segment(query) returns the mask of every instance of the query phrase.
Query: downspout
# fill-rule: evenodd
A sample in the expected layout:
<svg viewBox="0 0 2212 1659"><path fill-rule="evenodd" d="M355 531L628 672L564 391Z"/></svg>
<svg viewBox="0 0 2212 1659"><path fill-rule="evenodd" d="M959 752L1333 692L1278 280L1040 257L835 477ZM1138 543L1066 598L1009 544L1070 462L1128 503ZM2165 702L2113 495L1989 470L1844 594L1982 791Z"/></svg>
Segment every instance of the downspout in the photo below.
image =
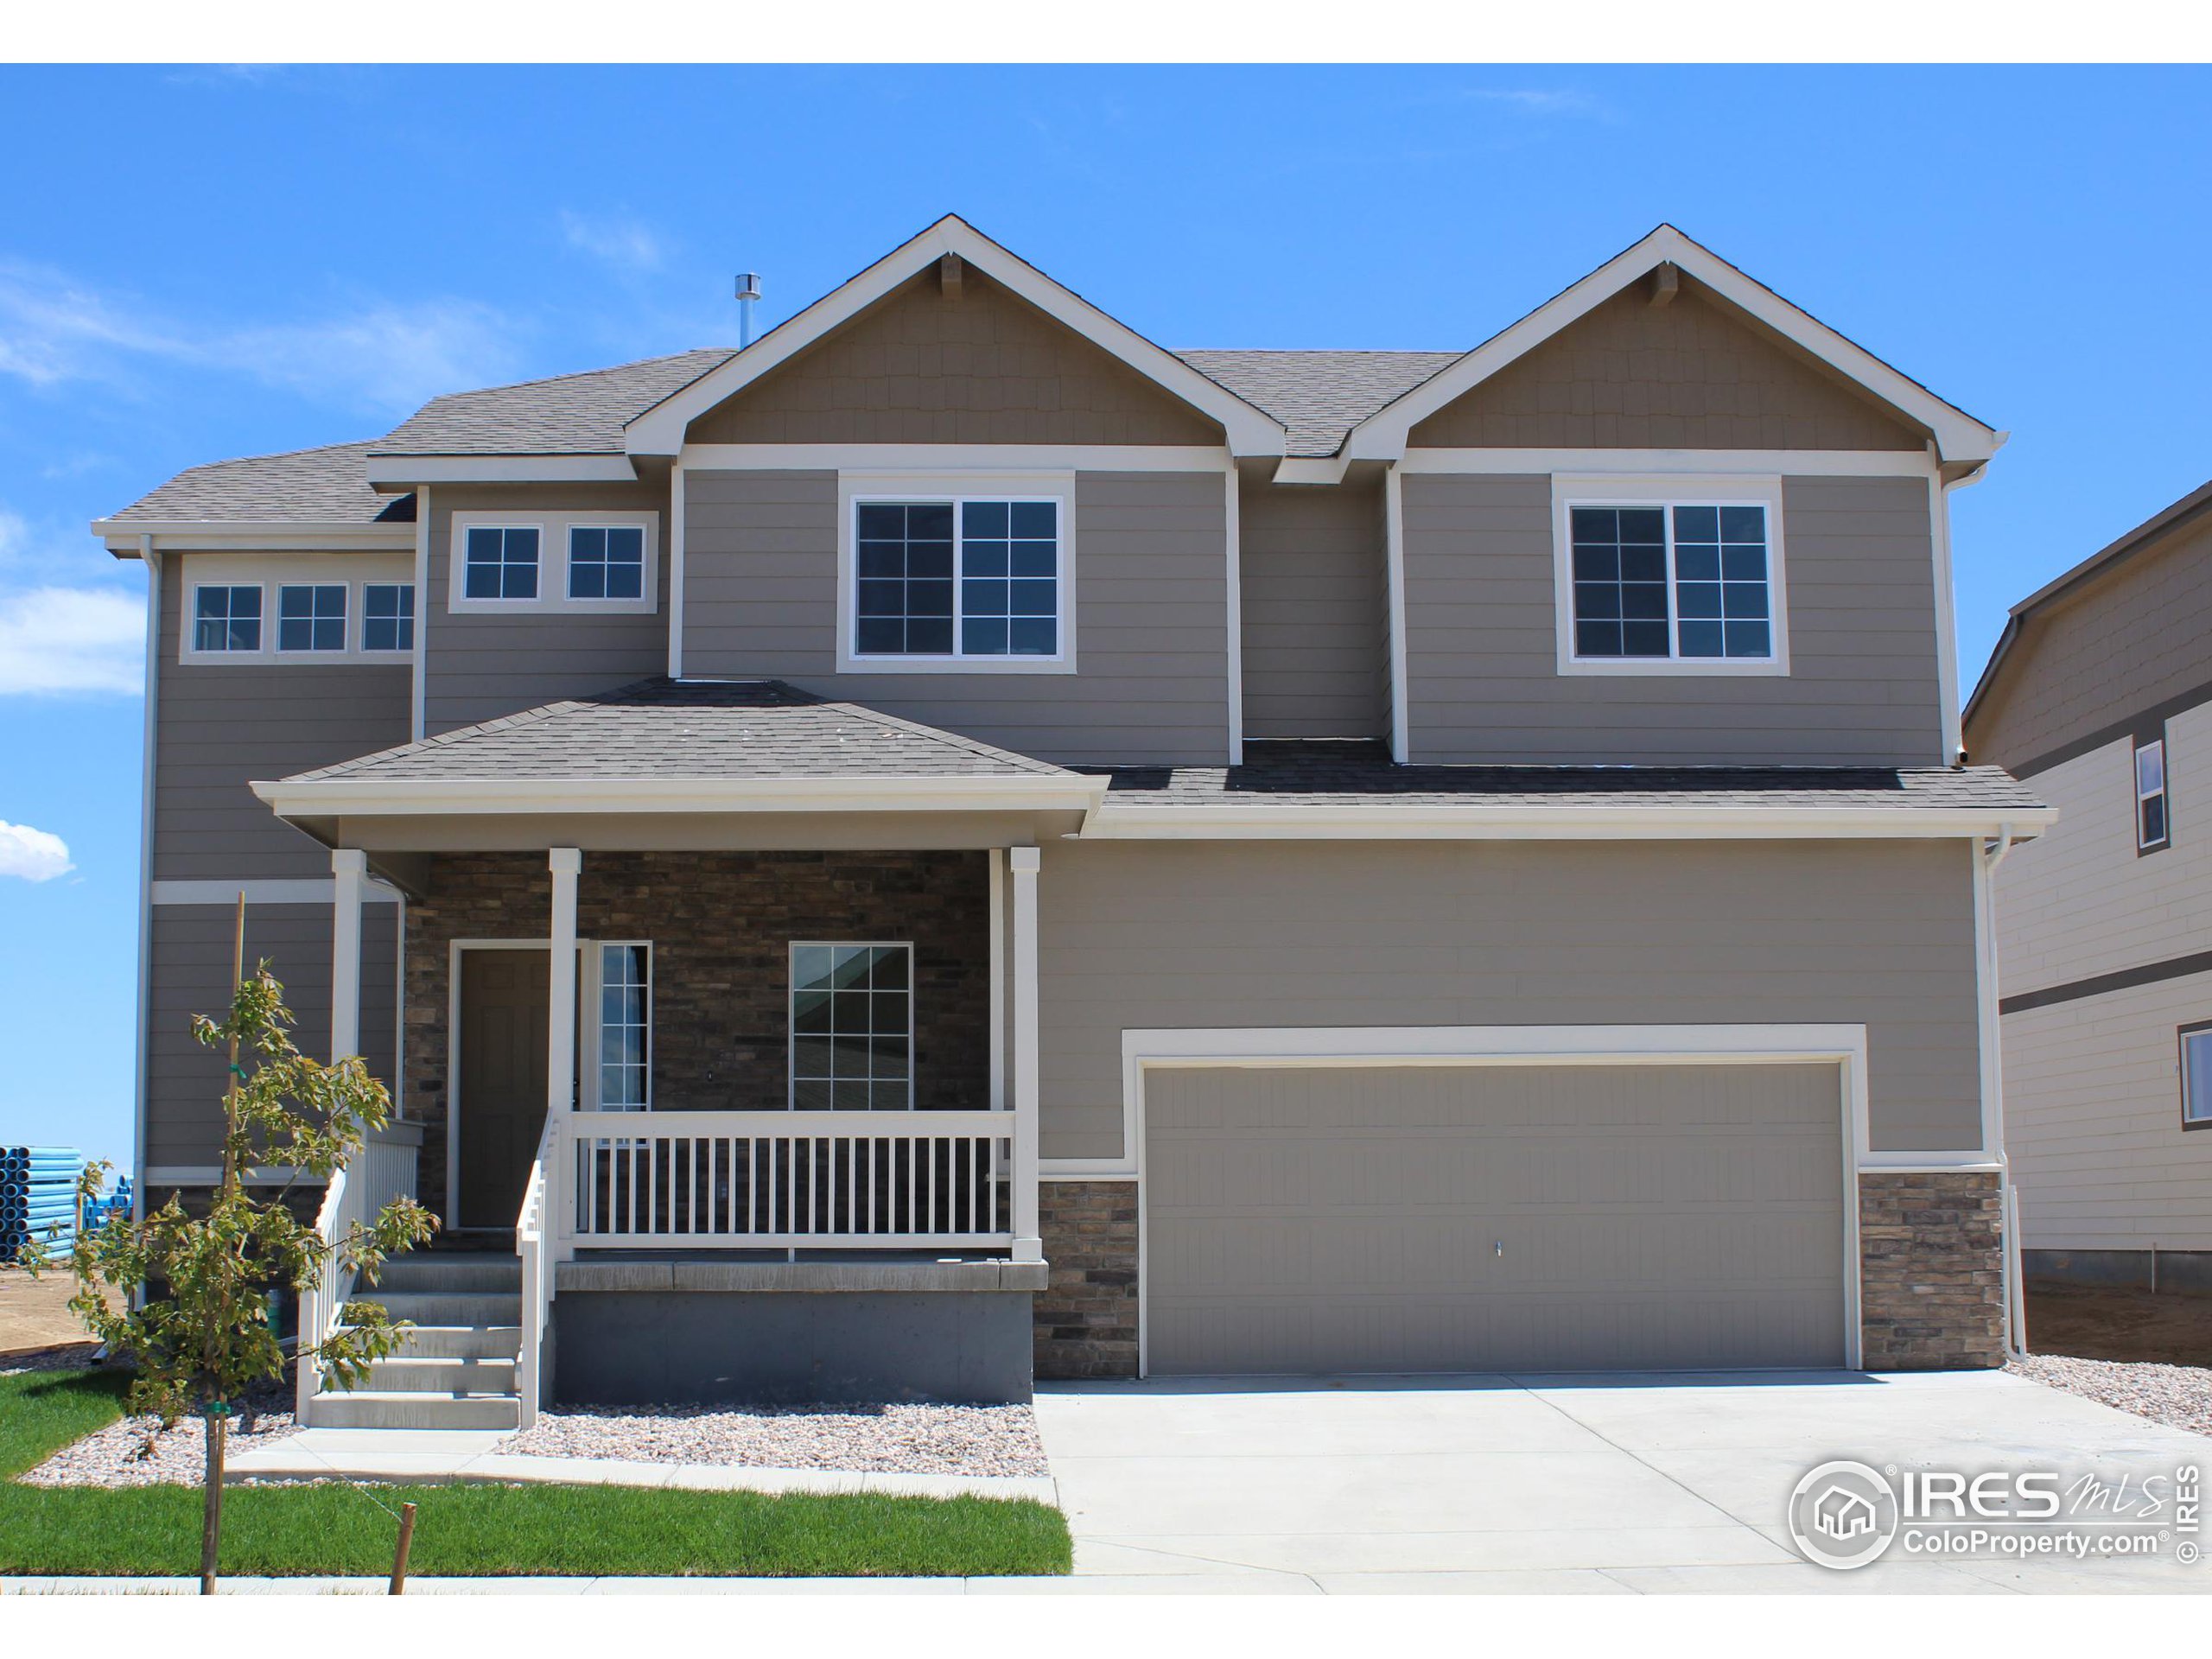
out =
<svg viewBox="0 0 2212 1659"><path fill-rule="evenodd" d="M136 1011L132 1214L135 1222L145 1216L149 1065L148 1027L150 1017L150 980L152 915L152 860L162 597L162 574L152 534L140 536L140 556L146 568L148 599L142 744L142 785L139 930L137 957L137 1006Z"/></svg>
<svg viewBox="0 0 2212 1659"><path fill-rule="evenodd" d="M2005 1135L2002 1080L2001 1019L1998 1007L1998 954L1995 922L1995 874L2017 842L2013 825L2004 823L1995 841L1979 845L1978 899L1984 912L1981 1013L1984 1050L1983 1082L1992 1108L1988 1121L2000 1179L2001 1224L2005 1243L2001 1268L2006 1357L2015 1360L2026 1356L2024 1255L2019 1231L2019 1200L2012 1179Z"/></svg>

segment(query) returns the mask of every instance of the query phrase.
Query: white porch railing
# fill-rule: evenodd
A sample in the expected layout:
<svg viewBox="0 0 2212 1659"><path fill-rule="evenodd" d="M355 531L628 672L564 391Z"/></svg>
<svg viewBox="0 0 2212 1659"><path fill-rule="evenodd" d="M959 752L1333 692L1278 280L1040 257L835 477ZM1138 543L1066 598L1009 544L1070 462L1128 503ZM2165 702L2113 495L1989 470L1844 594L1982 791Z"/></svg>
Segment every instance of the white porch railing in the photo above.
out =
<svg viewBox="0 0 2212 1659"><path fill-rule="evenodd" d="M521 1429L534 1426L542 1389L543 1345L556 1283L555 1266L547 1237L553 1217L549 1211L549 1183L558 1173L561 1114L549 1113L533 1164L531 1167L516 1224L517 1249L521 1268L521 1331L516 1371Z"/></svg>
<svg viewBox="0 0 2212 1659"><path fill-rule="evenodd" d="M563 1241L582 1248L862 1249L1003 1248L1014 1239L1014 1115L988 1111L571 1113L566 1117L559 1213Z"/></svg>
<svg viewBox="0 0 2212 1659"><path fill-rule="evenodd" d="M331 1179L315 1224L324 1251L324 1267L316 1287L302 1292L299 1308L296 1407L300 1422L313 1427L313 1400L320 1389L321 1373L308 1350L331 1336L354 1291L358 1275L337 1262L334 1246L358 1222L369 1223L394 1198L416 1196L418 1154L423 1131L420 1123L402 1121L369 1133L365 1147L350 1168L340 1170Z"/></svg>

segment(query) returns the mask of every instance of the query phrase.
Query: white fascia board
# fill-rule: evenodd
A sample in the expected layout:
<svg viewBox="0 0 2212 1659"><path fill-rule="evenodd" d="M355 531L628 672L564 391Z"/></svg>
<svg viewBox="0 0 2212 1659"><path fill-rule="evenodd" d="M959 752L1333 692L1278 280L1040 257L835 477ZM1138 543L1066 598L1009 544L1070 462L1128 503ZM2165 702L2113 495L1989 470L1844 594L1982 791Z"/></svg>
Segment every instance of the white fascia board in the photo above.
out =
<svg viewBox="0 0 2212 1659"><path fill-rule="evenodd" d="M433 814L504 815L554 813L625 815L703 812L1092 810L1108 785L1103 778L1037 776L1030 778L874 778L746 780L664 778L591 779L448 779L397 782L357 779L252 782L253 793L281 817L394 817Z"/></svg>
<svg viewBox="0 0 2212 1659"><path fill-rule="evenodd" d="M701 471L772 469L931 474L988 473L1105 471L1221 473L1228 456L1221 446L873 444L861 443L716 444L686 442L678 458L682 468Z"/></svg>
<svg viewBox="0 0 2212 1659"><path fill-rule="evenodd" d="M1296 807L1116 806L1109 802L1091 816L1081 832L1083 839L1255 840L1517 840L1947 839L2012 833L2015 840L2029 839L2056 820L2056 810L2044 808L2000 813L1974 810L1897 808L1870 809L1771 808L1700 809L1515 806L1421 807L1389 806Z"/></svg>
<svg viewBox="0 0 2212 1659"><path fill-rule="evenodd" d="M1968 416L1669 226L1662 226L1448 367L1370 416L1352 429L1341 450L1346 459L1395 459L1403 453L1410 429L1548 340L1662 264L1672 263L1875 396L1929 427L1946 462L1980 462L1992 457L2007 436Z"/></svg>
<svg viewBox="0 0 2212 1659"><path fill-rule="evenodd" d="M110 551L124 556L139 557L143 537L151 537L157 551L233 550L314 551L378 550L414 545L415 526L411 522L363 524L310 522L233 524L219 521L171 521L147 522L101 520L92 523L92 534L104 540Z"/></svg>
<svg viewBox="0 0 2212 1659"><path fill-rule="evenodd" d="M455 482L629 482L637 480L637 469L626 455L594 454L501 454L476 456L405 455L371 456L366 462L368 483L374 488L404 490L416 485Z"/></svg>
<svg viewBox="0 0 2212 1659"><path fill-rule="evenodd" d="M690 423L846 322L947 254L955 255L1224 426L1233 454L1279 457L1287 442L1281 423L1058 283L955 216L948 215L719 366L634 418L626 427L626 447L632 455L675 456L680 453Z"/></svg>
<svg viewBox="0 0 2212 1659"><path fill-rule="evenodd" d="M1752 474L1808 477L1905 477L1925 480L1936 476L1937 464L1927 449L1869 451L1743 449L1504 448L1422 448L1408 450L1395 464L1408 474L1505 474L1658 475L1672 478Z"/></svg>

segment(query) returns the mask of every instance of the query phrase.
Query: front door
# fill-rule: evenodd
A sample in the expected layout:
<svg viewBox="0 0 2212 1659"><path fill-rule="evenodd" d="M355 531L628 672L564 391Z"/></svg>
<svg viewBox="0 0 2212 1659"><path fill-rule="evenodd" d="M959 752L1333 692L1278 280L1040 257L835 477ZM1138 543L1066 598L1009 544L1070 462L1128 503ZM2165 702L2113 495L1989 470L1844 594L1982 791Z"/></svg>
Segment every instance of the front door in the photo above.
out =
<svg viewBox="0 0 2212 1659"><path fill-rule="evenodd" d="M513 1226L545 1119L548 1077L549 955L543 949L464 949L461 953L458 1200L458 1226L503 1229Z"/></svg>

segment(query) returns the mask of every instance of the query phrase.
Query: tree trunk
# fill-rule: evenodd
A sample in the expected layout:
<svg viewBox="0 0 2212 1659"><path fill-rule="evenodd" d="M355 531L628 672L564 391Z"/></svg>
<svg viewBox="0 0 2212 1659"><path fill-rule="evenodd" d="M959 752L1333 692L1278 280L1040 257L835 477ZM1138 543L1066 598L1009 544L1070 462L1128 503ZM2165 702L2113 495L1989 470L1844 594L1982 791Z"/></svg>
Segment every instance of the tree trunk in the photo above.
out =
<svg viewBox="0 0 2212 1659"><path fill-rule="evenodd" d="M200 1593L208 1596L215 1593L224 1476L224 1462L227 1414L217 1409L210 1409L206 1417L206 1466L203 1536L201 1553Z"/></svg>

